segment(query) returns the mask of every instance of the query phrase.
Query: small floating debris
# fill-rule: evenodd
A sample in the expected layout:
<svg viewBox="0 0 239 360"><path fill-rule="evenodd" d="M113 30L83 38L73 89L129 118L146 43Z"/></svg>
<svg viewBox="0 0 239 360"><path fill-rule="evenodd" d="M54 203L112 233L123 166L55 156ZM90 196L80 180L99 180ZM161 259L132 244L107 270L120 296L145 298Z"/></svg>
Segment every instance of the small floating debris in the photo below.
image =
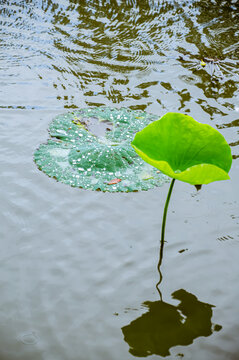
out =
<svg viewBox="0 0 239 360"><path fill-rule="evenodd" d="M238 63L237 62L230 59L222 59L215 57L205 56L200 58L200 59L197 57L193 57L188 54L183 54L178 57L178 61L179 60L189 66L188 67L189 69L193 71L193 72L201 69L204 68L206 72L210 75L212 79L217 80L223 79L227 75L234 76L238 76L238 72L237 67Z"/></svg>
<svg viewBox="0 0 239 360"><path fill-rule="evenodd" d="M122 181L123 180L117 178L115 179L114 179L108 182L108 185L111 185L116 184Z"/></svg>
<svg viewBox="0 0 239 360"><path fill-rule="evenodd" d="M188 248L184 248L186 249L182 249L177 252L182 253L189 250L188 249Z"/></svg>

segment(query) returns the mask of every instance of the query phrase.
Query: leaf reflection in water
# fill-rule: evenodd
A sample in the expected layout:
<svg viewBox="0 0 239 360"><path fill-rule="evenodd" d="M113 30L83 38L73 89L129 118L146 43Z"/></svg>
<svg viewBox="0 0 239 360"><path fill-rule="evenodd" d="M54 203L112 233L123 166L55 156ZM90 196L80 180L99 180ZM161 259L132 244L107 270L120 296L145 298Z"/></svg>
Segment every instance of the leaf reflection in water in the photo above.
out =
<svg viewBox="0 0 239 360"><path fill-rule="evenodd" d="M203 336L208 337L215 331L220 331L222 326L212 324L211 319L213 314L212 309L215 306L199 301L196 296L182 289L175 291L171 296L181 302L176 306L160 300L155 302L147 301L142 304L147 308L147 312L126 326L122 328L124 339L130 347L129 351L132 355L140 357L145 357L153 354L165 357L170 355L170 348L179 345L189 345L198 337Z"/></svg>

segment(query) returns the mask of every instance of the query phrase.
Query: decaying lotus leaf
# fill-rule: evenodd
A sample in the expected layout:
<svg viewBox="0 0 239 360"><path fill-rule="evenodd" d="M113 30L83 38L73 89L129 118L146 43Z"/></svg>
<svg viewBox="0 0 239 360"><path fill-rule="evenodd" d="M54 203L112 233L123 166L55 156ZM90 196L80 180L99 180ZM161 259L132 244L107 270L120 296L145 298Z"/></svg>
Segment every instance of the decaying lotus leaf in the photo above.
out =
<svg viewBox="0 0 239 360"><path fill-rule="evenodd" d="M131 146L135 133L141 130L149 124L158 119L158 116L139 111L135 111L128 109L115 109L99 107L100 108L88 108L57 116L53 121L50 126L49 132L51 137L46 144L42 144L35 152L34 157L37 167L49 176L69 185L86 189L114 192L127 192L145 190L159 186L168 181L168 177L160 173L152 166L146 163L139 157Z"/></svg>

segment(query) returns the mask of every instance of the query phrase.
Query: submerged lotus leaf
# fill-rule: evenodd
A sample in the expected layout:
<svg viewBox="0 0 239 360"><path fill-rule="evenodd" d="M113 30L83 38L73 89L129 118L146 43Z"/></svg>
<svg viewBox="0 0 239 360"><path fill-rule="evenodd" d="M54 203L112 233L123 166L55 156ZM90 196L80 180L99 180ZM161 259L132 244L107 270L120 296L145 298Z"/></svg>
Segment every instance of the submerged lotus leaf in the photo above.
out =
<svg viewBox="0 0 239 360"><path fill-rule="evenodd" d="M141 131L137 133L132 143L133 148L146 162L157 168L170 177L195 185L200 184L207 184L216 181L229 179L228 173L230 169L232 161L231 151L229 146L223 136L215 129L208 125L199 123L190 116L177 113L168 113L160 119L150 124Z"/></svg>
<svg viewBox="0 0 239 360"><path fill-rule="evenodd" d="M34 157L37 167L49 176L69 185L86 189L114 192L126 192L142 190L147 190L156 186L160 186L164 183L168 181L168 177L158 171L152 166L147 164L139 157L131 146L131 142L136 132L141 130L149 124L158 119L157 116L140 111L136 111L128 109L115 109L99 107L97 108L88 108L57 116L53 121L50 126L49 132L51 137L46 144L42 144L35 152Z"/></svg>

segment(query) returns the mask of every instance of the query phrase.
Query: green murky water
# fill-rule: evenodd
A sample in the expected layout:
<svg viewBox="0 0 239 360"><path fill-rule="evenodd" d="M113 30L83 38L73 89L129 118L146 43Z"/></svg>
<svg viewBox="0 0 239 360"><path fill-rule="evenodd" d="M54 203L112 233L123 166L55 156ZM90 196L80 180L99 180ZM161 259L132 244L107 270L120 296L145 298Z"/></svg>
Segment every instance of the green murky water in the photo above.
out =
<svg viewBox="0 0 239 360"><path fill-rule="evenodd" d="M238 264L239 242L238 180L239 68L239 1L153 0L52 1L48 0L0 0L0 158L1 168L0 217L1 261L0 360L96 360L127 360L139 357L194 360L238 360L239 309ZM157 270L161 218L168 185L145 192L125 194L115 194L85 191L59 183L39 171L33 161L33 153L40 144L47 141L49 124L56 115L82 108L101 105L116 108L127 107L133 110L141 110L160 116L169 111L186 113L203 123L210 124L221 132L231 146L233 157L231 180L204 186L200 192L187 184L176 182L169 210L162 267L161 300L155 286L159 278Z"/></svg>

